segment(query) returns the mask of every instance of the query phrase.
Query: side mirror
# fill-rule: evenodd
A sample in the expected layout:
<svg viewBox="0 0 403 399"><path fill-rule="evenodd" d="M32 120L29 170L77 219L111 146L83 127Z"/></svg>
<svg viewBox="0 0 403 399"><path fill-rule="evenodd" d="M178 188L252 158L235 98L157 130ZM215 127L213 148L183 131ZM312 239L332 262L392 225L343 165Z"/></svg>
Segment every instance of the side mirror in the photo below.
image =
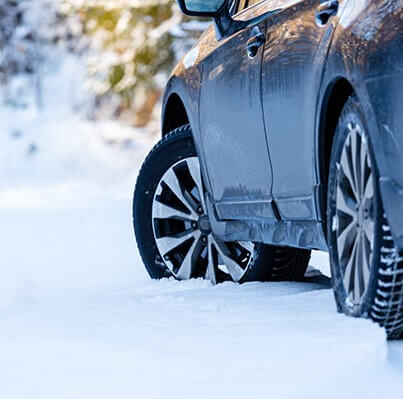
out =
<svg viewBox="0 0 403 399"><path fill-rule="evenodd" d="M222 12L224 8L227 8L227 4L228 0L178 0L179 5L181 9L184 14L192 16L209 17L215 17L220 14L221 10Z"/></svg>
<svg viewBox="0 0 403 399"><path fill-rule="evenodd" d="M219 40L226 35L229 35L244 27L247 23L239 21L234 21L231 16L228 5L228 0L178 0L178 2L182 12L187 15L205 17L212 17L214 21L217 39Z"/></svg>

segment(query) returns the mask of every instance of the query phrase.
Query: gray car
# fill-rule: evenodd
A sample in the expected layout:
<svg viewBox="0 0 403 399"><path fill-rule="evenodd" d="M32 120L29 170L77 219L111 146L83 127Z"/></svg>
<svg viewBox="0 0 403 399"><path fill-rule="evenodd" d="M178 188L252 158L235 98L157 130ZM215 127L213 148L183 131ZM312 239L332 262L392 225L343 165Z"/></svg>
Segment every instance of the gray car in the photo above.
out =
<svg viewBox="0 0 403 399"><path fill-rule="evenodd" d="M403 326L403 0L178 0L184 14L213 18L213 23L203 34L197 44L176 66L166 86L162 112L162 138L145 160L136 185L133 208L136 239L145 265L152 278L173 277L178 279L205 278L217 283L224 281L244 282L248 281L303 280L312 249L329 251L333 286L338 310L352 316L369 317L386 328L389 339L402 337Z"/></svg>

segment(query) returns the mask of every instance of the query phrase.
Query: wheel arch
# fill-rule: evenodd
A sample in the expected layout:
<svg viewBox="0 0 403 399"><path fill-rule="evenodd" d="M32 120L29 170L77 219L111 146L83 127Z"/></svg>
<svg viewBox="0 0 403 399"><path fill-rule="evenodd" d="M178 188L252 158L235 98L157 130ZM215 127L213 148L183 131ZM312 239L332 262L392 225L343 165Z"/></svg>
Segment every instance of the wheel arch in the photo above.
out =
<svg viewBox="0 0 403 399"><path fill-rule="evenodd" d="M319 176L321 188L320 209L319 209L321 220L326 221L327 186L333 140L338 120L345 105L350 96L356 92L351 82L344 77L337 77L330 82L325 90L319 113L318 158Z"/></svg>
<svg viewBox="0 0 403 399"><path fill-rule="evenodd" d="M162 126L162 136L164 136L171 131L181 126L189 123L189 117L185 107L184 103L181 98L176 92L170 94L166 101L163 109Z"/></svg>

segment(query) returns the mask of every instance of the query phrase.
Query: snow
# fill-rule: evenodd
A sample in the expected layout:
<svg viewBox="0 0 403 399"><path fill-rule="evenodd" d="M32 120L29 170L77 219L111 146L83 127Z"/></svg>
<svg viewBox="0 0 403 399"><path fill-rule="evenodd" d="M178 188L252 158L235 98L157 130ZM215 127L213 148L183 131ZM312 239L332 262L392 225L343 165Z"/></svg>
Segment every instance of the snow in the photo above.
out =
<svg viewBox="0 0 403 399"><path fill-rule="evenodd" d="M1 399L30 398L190 397L241 397L312 398L349 396L355 393L368 398L400 398L402 390L403 349L400 343L387 344L382 330L369 321L344 317L336 312L332 295L327 283L250 283L242 285L227 283L216 286L201 280L182 282L171 280L151 281L146 274L136 251L130 219L130 200L98 198L92 205L72 209L0 210L0 230L2 277L0 283L0 393Z"/></svg>
<svg viewBox="0 0 403 399"><path fill-rule="evenodd" d="M326 253L315 253L311 262L309 283L250 283L242 285L227 283L215 286L204 280L181 282L170 279L152 282L147 275L137 252L131 222L131 198L138 168L145 155L157 138L114 121L89 122L82 111L87 100L80 91L80 67L74 59L62 57L44 82L44 107L41 112L31 106L21 109L0 107L0 317L0 399L175 398L242 398L323 398L356 397L397 399L403 396L403 346L401 342L387 343L383 330L368 320L348 318L337 313L329 283L329 269Z"/></svg>
<svg viewBox="0 0 403 399"><path fill-rule="evenodd" d="M15 206L2 200L0 212L0 262L2 273L0 281L0 393L1 399L50 398L149 398L220 397L333 398L359 396L369 398L402 398L403 346L399 343L386 343L384 331L369 321L344 317L336 312L332 293L327 279L318 279L319 283L252 283L241 285L227 283L216 286L201 280L182 282L172 280L152 281L147 276L136 249L131 223L131 195L138 162L134 161L132 179L122 177L118 196L112 183L89 174L75 185L67 180L65 190L69 195L67 202L63 193L53 192L54 172L44 168L44 186L37 189L35 203L22 200ZM328 274L326 254L316 253L311 263ZM21 174L30 175L28 159L25 170L20 170L18 190L25 190ZM26 191L29 200L36 187L28 183ZM122 149L115 149L114 160L122 157ZM137 151L143 155L149 147L139 145ZM84 191L99 187L91 196ZM56 187L66 181L63 176ZM10 186L14 182L10 173Z"/></svg>

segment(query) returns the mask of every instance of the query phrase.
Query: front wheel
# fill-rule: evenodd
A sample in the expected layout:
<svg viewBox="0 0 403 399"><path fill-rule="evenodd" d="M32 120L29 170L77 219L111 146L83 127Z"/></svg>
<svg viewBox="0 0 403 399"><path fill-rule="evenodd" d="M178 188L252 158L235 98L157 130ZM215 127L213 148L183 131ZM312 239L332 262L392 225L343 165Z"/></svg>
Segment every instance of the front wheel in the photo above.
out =
<svg viewBox="0 0 403 399"><path fill-rule="evenodd" d="M215 283L226 281L240 282L274 280L302 280L309 261L311 251L241 241L225 242L217 238L212 232L205 202L205 190L198 159L189 125L185 125L171 132L160 141L149 154L140 170L136 186L133 205L133 216L136 238L140 253L151 278L173 277L183 280L194 278L205 278Z"/></svg>
<svg viewBox="0 0 403 399"><path fill-rule="evenodd" d="M359 317L369 317L385 327L389 338L399 338L403 330L403 263L395 247L383 209L378 183L379 179L369 135L369 128L357 99L354 95L345 105L338 123L333 144L329 180L327 214L328 240L334 293L338 309L348 315Z"/></svg>

